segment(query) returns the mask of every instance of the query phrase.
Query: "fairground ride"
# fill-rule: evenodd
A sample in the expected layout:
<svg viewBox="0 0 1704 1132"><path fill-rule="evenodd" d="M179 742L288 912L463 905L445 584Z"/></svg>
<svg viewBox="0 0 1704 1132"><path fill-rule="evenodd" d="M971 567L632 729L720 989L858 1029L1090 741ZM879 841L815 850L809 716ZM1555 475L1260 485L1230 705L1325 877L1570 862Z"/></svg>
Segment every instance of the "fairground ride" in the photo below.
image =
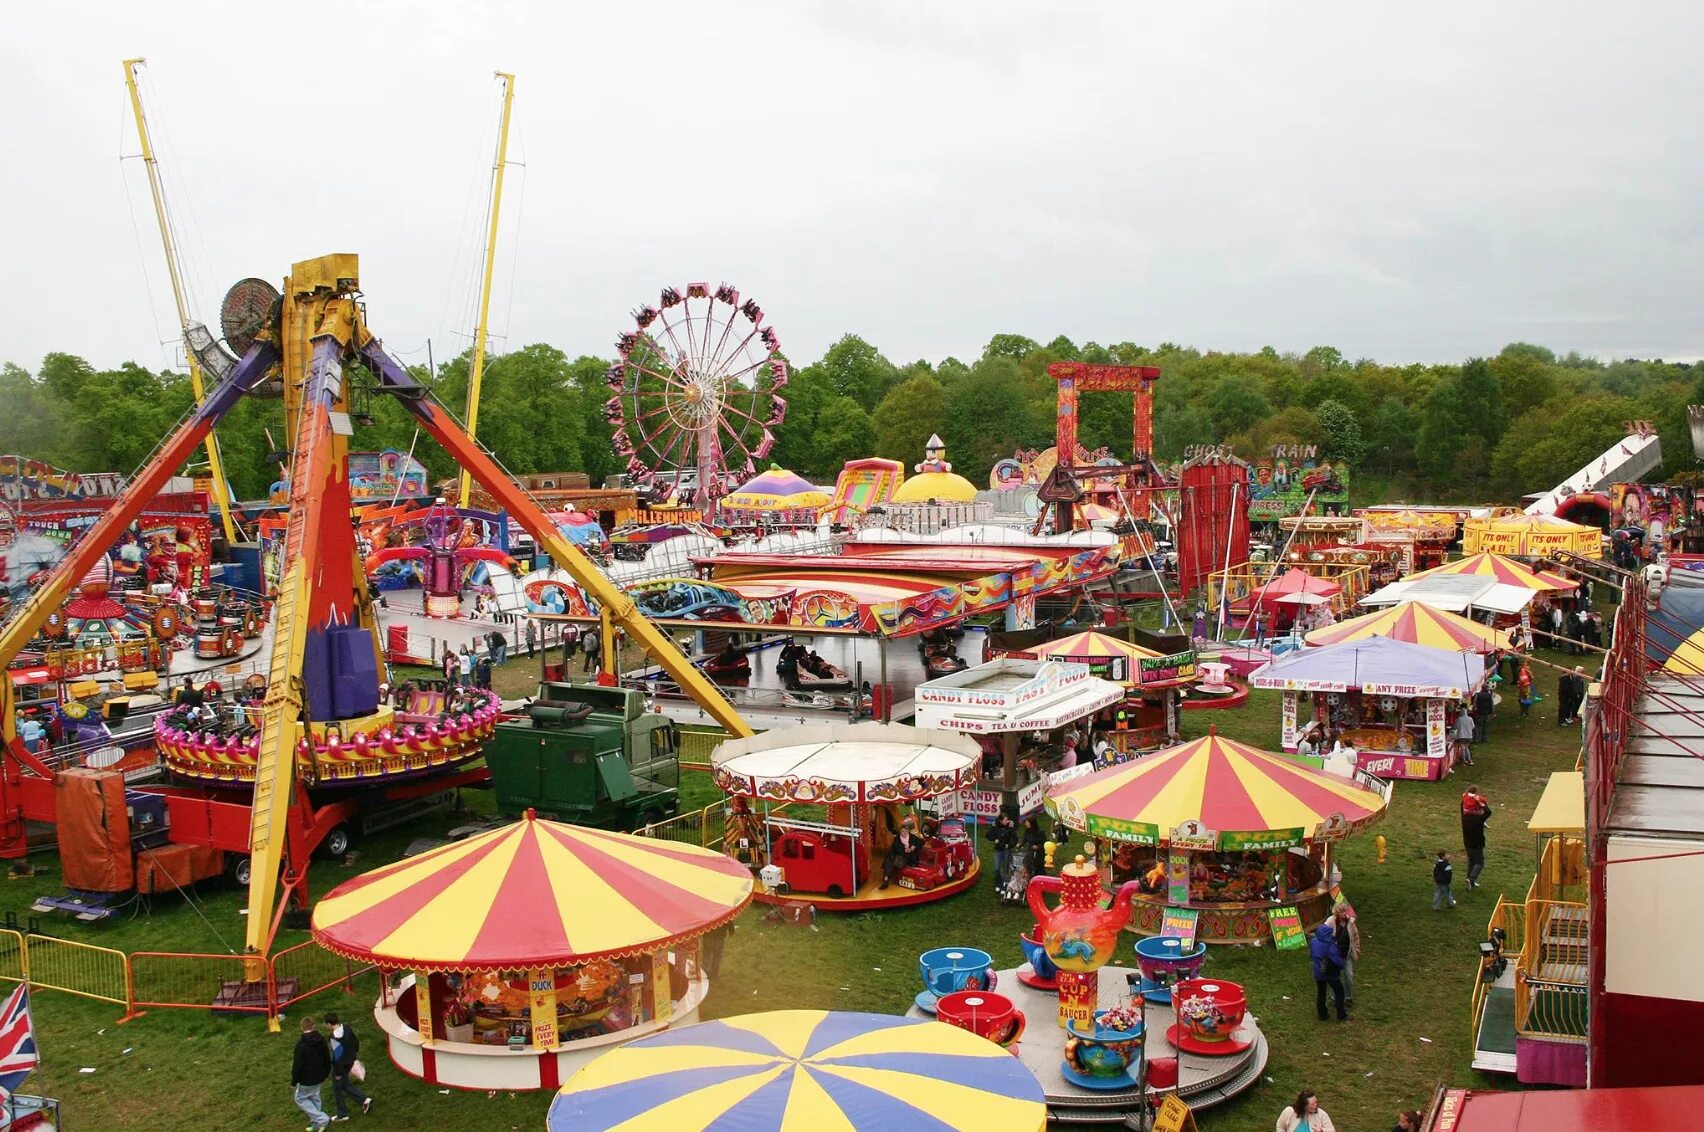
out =
<svg viewBox="0 0 1704 1132"><path fill-rule="evenodd" d="M355 254L333 254L294 264L281 294L231 370L161 443L110 508L75 544L0 633L0 664L9 664L61 606L71 590L242 397L281 376L292 421L290 495L269 674L264 695L249 817L250 885L245 959L249 979L264 980L267 954L291 897L303 895L311 843L290 810L306 804L299 777L300 747L317 725L338 724L355 731L376 712L381 659L373 609L349 518L348 438L352 433L349 408L371 392L393 395L419 423L597 603L608 623L617 624L729 733L743 738L752 732L720 692L553 523L547 515L387 351L366 325ZM25 748L16 731L11 681L0 681L0 858L21 858L26 851L24 797L54 780L54 772Z"/></svg>

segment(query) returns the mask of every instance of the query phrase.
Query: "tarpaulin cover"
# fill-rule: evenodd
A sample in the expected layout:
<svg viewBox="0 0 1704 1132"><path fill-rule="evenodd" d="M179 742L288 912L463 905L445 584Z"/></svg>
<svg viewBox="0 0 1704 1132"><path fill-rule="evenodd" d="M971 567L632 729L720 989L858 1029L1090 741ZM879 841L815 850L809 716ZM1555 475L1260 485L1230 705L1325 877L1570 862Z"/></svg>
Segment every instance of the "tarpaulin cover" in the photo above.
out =
<svg viewBox="0 0 1704 1132"><path fill-rule="evenodd" d="M549 1132L671 1132L821 1130L839 1132L898 1132L916 1129L953 1132L1042 1132L1046 1119L1044 1095L1033 1074L1007 1050L968 1031L929 1020L868 1013L789 1010L733 1017L665 1031L630 1043L593 1061L570 1079L553 1102L548 1117Z"/></svg>
<svg viewBox="0 0 1704 1132"><path fill-rule="evenodd" d="M142 851L136 858L136 888L139 893L146 894L175 892L196 882L216 876L222 872L224 851L210 846L181 844L169 844Z"/></svg>
<svg viewBox="0 0 1704 1132"><path fill-rule="evenodd" d="M126 892L133 886L134 870L122 772L73 767L60 773L55 780L56 827L63 879L68 888L97 892Z"/></svg>
<svg viewBox="0 0 1704 1132"><path fill-rule="evenodd" d="M1255 688L1319 691L1341 691L1359 689L1375 694L1434 698L1461 697L1479 686L1485 675L1485 659L1477 654L1450 651L1380 637L1350 642L1293 652L1256 670L1249 679Z"/></svg>

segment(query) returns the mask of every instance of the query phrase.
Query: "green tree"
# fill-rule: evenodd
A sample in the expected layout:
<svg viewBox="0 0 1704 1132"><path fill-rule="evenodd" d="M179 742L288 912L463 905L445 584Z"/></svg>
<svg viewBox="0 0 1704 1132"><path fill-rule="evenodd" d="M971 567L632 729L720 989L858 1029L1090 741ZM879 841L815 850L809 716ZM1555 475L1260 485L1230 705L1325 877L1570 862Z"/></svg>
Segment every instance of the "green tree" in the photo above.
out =
<svg viewBox="0 0 1704 1132"><path fill-rule="evenodd" d="M1271 413L1271 407L1256 380L1245 376L1229 375L1220 378L1208 387L1203 399L1218 436L1225 437L1246 432Z"/></svg>
<svg viewBox="0 0 1704 1132"><path fill-rule="evenodd" d="M1185 405L1156 412L1155 437L1156 458L1170 463L1179 460L1187 446L1213 444L1215 436L1213 420L1204 408L1194 404Z"/></svg>
<svg viewBox="0 0 1704 1132"><path fill-rule="evenodd" d="M869 416L857 401L848 396L836 396L825 404L817 417L813 443L813 462L808 465L809 473L825 478L838 472L846 460L867 457L875 444L875 432Z"/></svg>
<svg viewBox="0 0 1704 1132"><path fill-rule="evenodd" d="M999 458L1010 454L1018 448L1036 446L1045 430L1036 423L1025 383L1016 361L1001 357L979 362L967 376L947 389L946 428L940 433L948 446L949 459L973 482Z"/></svg>
<svg viewBox="0 0 1704 1132"><path fill-rule="evenodd" d="M1510 420L1515 420L1532 409L1547 403L1558 394L1560 387L1556 369L1537 355L1535 347L1520 348L1519 344L1508 347L1488 364L1498 379L1503 407Z"/></svg>
<svg viewBox="0 0 1704 1132"><path fill-rule="evenodd" d="M847 334L830 347L818 364L836 394L853 398L867 412L871 411L898 379L898 372L891 362L872 345L857 335Z"/></svg>
<svg viewBox="0 0 1704 1132"><path fill-rule="evenodd" d="M1365 383L1344 371L1336 370L1315 378L1307 383L1300 394L1300 403L1317 411L1320 405L1328 401L1334 401L1347 408L1358 417L1368 412L1371 406Z"/></svg>
<svg viewBox="0 0 1704 1132"><path fill-rule="evenodd" d="M996 334L990 339L983 353L983 359L1005 358L1019 359L1040 348L1037 342L1025 336L1013 334Z"/></svg>
<svg viewBox="0 0 1704 1132"><path fill-rule="evenodd" d="M922 375L912 378L894 387L883 399L872 416L875 438L874 453L909 464L921 459L925 443L931 434L938 434L946 427L947 409L947 391L933 376Z"/></svg>
<svg viewBox="0 0 1704 1132"><path fill-rule="evenodd" d="M1399 468L1412 468L1415 450L1416 415L1397 396L1388 396L1379 403L1370 420L1364 435L1370 462L1380 467L1387 476Z"/></svg>
<svg viewBox="0 0 1704 1132"><path fill-rule="evenodd" d="M1357 416L1347 405L1335 400L1327 400L1317 405L1314 410L1324 434L1323 453L1330 460L1347 463L1356 469L1363 464L1366 453L1362 432Z"/></svg>

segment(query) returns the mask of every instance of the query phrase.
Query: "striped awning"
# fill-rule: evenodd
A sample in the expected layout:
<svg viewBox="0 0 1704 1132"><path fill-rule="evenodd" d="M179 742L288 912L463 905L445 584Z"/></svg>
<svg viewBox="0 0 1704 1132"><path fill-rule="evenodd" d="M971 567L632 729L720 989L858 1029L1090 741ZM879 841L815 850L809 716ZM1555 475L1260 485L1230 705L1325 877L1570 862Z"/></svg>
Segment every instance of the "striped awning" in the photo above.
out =
<svg viewBox="0 0 1704 1132"><path fill-rule="evenodd" d="M1444 650L1488 653L1509 647L1508 633L1417 601L1405 601L1386 609L1308 632L1304 640L1311 646L1322 646L1381 637Z"/></svg>

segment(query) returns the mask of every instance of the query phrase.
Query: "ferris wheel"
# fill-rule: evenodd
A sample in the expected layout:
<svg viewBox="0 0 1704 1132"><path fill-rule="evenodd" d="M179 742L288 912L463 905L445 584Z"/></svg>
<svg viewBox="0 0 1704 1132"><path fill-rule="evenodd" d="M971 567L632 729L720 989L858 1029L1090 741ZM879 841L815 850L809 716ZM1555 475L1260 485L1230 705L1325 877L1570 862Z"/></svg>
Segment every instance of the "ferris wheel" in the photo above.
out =
<svg viewBox="0 0 1704 1132"><path fill-rule="evenodd" d="M617 454L628 457L628 471L641 487L685 495L689 487L694 504L705 512L736 483L750 477L775 443L772 429L784 420L786 404L781 394L789 376L776 331L763 323L763 308L728 284L691 283L684 289L664 288L657 306L645 305L633 314L638 328L618 338L619 359L605 374L614 395L605 404L605 418L615 426L613 441Z"/></svg>

